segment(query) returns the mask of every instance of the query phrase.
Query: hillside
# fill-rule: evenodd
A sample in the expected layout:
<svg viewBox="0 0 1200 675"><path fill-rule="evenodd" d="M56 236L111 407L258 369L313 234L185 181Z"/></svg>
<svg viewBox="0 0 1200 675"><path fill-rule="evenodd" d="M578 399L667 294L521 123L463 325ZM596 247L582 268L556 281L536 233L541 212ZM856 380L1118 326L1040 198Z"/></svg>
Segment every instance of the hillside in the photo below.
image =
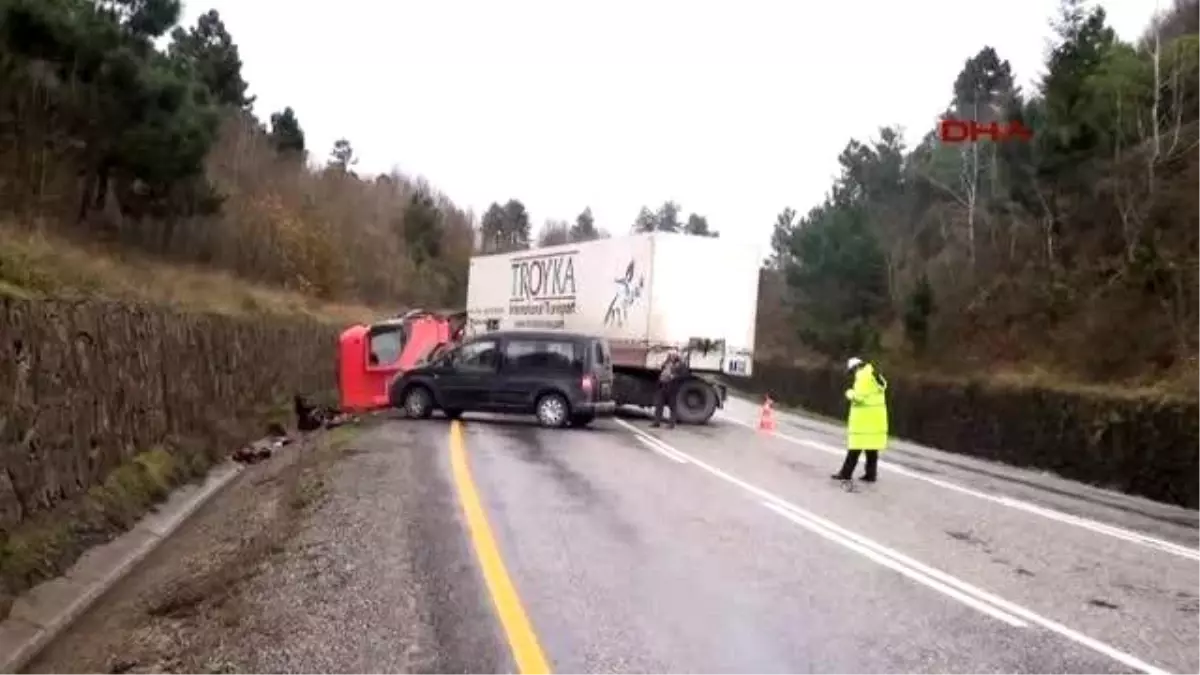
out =
<svg viewBox="0 0 1200 675"><path fill-rule="evenodd" d="M184 311L246 317L251 316L300 317L340 326L377 317L384 311L353 303L329 301L266 284L251 282L229 273L192 264L164 261L132 251L91 241L80 241L57 234L0 223L0 296L23 299L52 298L113 300L163 306Z"/></svg>
<svg viewBox="0 0 1200 675"><path fill-rule="evenodd" d="M269 126L258 121L247 93L236 45L215 12L203 15L196 26L172 29L180 12L177 0L120 2L0 0L0 212L8 223L50 231L167 261L201 266L320 299L377 305L436 304L461 295L474 235L470 217L424 183L398 175L362 179L353 172L354 156L348 142L339 143L327 166L314 168L295 114L290 109L267 115ZM154 41L170 32L166 52L157 50Z"/></svg>
<svg viewBox="0 0 1200 675"><path fill-rule="evenodd" d="M1034 140L952 145L931 132L917 147L906 148L897 129L884 128L870 141L851 140L839 159L843 171L823 204L802 215L789 208L780 213L764 273L759 335L762 354L776 360L838 361L851 351L874 355L894 370L1017 377L1052 385L1137 386L1196 396L1197 310L1197 1L1181 0L1152 24L1138 44L1124 44L1108 28L1102 11L1065 0L1039 91L1022 93L1004 56L984 45L947 87L946 119L1025 124ZM307 314L340 323L406 306L462 304L469 256L478 246L489 252L650 228L719 237L704 217L671 202L630 215L630 223L596 223L584 204L575 222L551 221L535 233L523 202L508 195L475 215L420 179L402 175L359 176L352 142L340 139L327 155L307 147L299 110L256 111L234 38L214 11L180 28L178 0L0 0L0 292L12 295L105 295L234 313Z"/></svg>
<svg viewBox="0 0 1200 675"><path fill-rule="evenodd" d="M884 128L870 141L851 140L839 158L841 174L825 202L802 216L789 208L779 215L773 239L774 256L765 278L764 333L775 352L839 356L855 349L884 355L892 368L967 374L1006 372L1057 385L1070 382L1161 387L1195 396L1197 383L1197 288L1198 78L1197 1L1182 0L1155 20L1137 45L1122 43L1106 24L1104 10L1065 0L1056 27L1058 41L1049 54L1038 92L1020 92L1009 62L988 46L966 61L948 94L950 105L942 118L1006 126L1017 120L1033 132L1032 140L942 142L932 131L915 148L905 148L899 129Z"/></svg>

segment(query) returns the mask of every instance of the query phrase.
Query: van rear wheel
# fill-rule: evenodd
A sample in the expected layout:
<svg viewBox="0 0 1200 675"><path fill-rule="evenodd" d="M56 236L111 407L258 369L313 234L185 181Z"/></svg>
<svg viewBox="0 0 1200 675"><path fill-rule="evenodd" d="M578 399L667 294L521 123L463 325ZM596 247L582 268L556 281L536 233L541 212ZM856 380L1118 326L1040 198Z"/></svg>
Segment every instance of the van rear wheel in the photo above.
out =
<svg viewBox="0 0 1200 675"><path fill-rule="evenodd" d="M543 426L550 428L560 428L568 424L570 417L570 409L566 398L556 393L548 393L538 399L535 406L535 413L539 423Z"/></svg>
<svg viewBox="0 0 1200 675"><path fill-rule="evenodd" d="M678 421L687 424L705 424L714 414L718 403L716 393L713 387L702 379L690 379L680 384L676 392L674 412L678 415Z"/></svg>

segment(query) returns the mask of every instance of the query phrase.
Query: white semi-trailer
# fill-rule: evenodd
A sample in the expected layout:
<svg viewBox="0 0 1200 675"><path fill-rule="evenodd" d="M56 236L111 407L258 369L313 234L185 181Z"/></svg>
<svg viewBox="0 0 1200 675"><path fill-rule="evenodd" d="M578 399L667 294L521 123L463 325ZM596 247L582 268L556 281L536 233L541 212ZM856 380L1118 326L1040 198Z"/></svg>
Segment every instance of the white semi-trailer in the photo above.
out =
<svg viewBox="0 0 1200 675"><path fill-rule="evenodd" d="M760 259L753 248L717 238L655 232L471 258L467 299L468 334L501 329L555 329L601 336L610 342L615 376L614 395L619 405L652 407L658 371L669 348L678 349L690 366L691 376L676 387L675 409L682 423L705 424L725 400L725 387L708 378L720 374L749 377L753 362Z"/></svg>

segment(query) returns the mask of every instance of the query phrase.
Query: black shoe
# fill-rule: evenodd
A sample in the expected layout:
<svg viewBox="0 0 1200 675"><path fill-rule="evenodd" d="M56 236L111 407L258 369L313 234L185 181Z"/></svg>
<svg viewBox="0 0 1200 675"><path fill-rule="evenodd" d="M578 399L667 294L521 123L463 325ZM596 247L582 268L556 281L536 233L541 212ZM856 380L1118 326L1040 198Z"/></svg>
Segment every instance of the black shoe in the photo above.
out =
<svg viewBox="0 0 1200 675"><path fill-rule="evenodd" d="M860 478L861 481L869 483L873 483L877 481L875 476L867 476L865 475Z"/></svg>
<svg viewBox="0 0 1200 675"><path fill-rule="evenodd" d="M836 480L844 481L851 480L851 477L845 476L839 473L835 473L830 476L831 479Z"/></svg>
<svg viewBox="0 0 1200 675"><path fill-rule="evenodd" d="M662 425L658 422L652 422L650 426L650 427L654 428L658 428Z"/></svg>

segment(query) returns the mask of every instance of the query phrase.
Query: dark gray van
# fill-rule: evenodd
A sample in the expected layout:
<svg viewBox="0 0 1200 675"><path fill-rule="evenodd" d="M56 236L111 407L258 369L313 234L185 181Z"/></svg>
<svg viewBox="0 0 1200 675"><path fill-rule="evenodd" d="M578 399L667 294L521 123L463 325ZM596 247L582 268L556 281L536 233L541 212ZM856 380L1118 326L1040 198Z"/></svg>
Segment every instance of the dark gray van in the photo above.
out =
<svg viewBox="0 0 1200 675"><path fill-rule="evenodd" d="M405 372L390 384L389 403L415 418L428 418L436 408L452 419L469 412L535 415L541 425L549 427L586 426L599 416L612 416L616 407L612 396L613 376L611 353L606 340L588 335L557 331L494 331L473 337L449 349L438 352L427 362Z"/></svg>

